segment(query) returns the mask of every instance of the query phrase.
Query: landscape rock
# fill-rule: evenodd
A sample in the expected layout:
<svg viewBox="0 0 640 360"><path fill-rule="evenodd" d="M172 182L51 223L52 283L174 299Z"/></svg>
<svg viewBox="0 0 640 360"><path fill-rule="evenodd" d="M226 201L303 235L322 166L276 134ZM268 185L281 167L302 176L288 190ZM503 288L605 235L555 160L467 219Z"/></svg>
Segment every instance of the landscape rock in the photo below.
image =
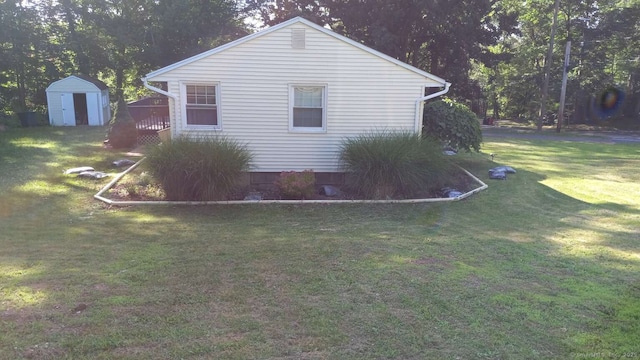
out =
<svg viewBox="0 0 640 360"><path fill-rule="evenodd" d="M340 189L334 186L330 185L324 185L320 187L319 193L326 196L333 197L340 195Z"/></svg>
<svg viewBox="0 0 640 360"><path fill-rule="evenodd" d="M124 167L128 167L136 163L134 161L127 159L122 159L120 160L113 161L112 165L119 168Z"/></svg>
<svg viewBox="0 0 640 360"><path fill-rule="evenodd" d="M86 166L81 166L83 167L78 167L69 169L64 172L64 174L75 174L84 172L88 171L92 171L96 170L92 167Z"/></svg>
<svg viewBox="0 0 640 360"><path fill-rule="evenodd" d="M454 148L450 146L446 146L445 148L444 146L443 153L444 155L453 156L451 155L456 155L458 151Z"/></svg>
<svg viewBox="0 0 640 360"><path fill-rule="evenodd" d="M490 169L489 174L490 179L505 180L507 179L507 176L505 172L503 171L491 171Z"/></svg>
<svg viewBox="0 0 640 360"><path fill-rule="evenodd" d="M456 189L448 188L443 188L441 191L443 197L450 198L455 198L461 196L463 193L460 191Z"/></svg>
<svg viewBox="0 0 640 360"><path fill-rule="evenodd" d="M502 172L510 174L515 174L516 172L516 170L511 167L507 166L499 166L489 170L490 174L492 172Z"/></svg>
<svg viewBox="0 0 640 360"><path fill-rule="evenodd" d="M261 193L259 192L249 192L244 198L245 201L261 201L263 198Z"/></svg>
<svg viewBox="0 0 640 360"><path fill-rule="evenodd" d="M80 173L79 172L78 177L80 177L92 179L101 179L106 177L110 175L107 174L102 172L96 171L84 171Z"/></svg>

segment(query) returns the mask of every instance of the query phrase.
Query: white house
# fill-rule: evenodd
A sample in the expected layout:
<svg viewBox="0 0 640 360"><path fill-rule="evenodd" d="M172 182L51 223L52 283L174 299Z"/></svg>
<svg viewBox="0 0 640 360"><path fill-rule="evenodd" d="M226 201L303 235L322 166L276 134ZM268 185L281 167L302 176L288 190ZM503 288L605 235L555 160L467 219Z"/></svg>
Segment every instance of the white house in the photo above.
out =
<svg viewBox="0 0 640 360"><path fill-rule="evenodd" d="M101 126L109 122L110 118L109 91L107 86L102 81L83 75L73 75L66 78L54 82L48 86L46 91L50 126L73 126L80 125Z"/></svg>
<svg viewBox="0 0 640 360"><path fill-rule="evenodd" d="M447 93L450 84L438 77L399 61L302 18L298 17L147 74L142 80L148 88L169 97L172 136L204 136L223 135L245 143L254 155L253 172L301 171L309 168L317 172L340 172L339 149L343 139L376 130L398 130L421 131L423 101ZM166 82L166 91L154 86L148 82ZM425 96L427 88L442 88L436 93Z"/></svg>

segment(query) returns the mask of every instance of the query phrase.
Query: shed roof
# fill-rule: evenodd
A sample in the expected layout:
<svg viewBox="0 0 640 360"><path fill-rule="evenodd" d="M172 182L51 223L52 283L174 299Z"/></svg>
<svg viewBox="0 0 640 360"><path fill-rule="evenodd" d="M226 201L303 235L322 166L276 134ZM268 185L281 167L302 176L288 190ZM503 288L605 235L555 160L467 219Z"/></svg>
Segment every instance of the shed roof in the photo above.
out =
<svg viewBox="0 0 640 360"><path fill-rule="evenodd" d="M75 74L77 75L71 75L77 77L81 79L92 83L97 86L100 90L104 90L108 89L108 86L103 82L97 79L91 77L87 75L79 74Z"/></svg>
<svg viewBox="0 0 640 360"><path fill-rule="evenodd" d="M72 78L76 78L90 83L94 85L99 90L107 90L108 86L103 82L87 75L79 74L75 74L54 82L47 87L47 91L51 88L56 84L69 79Z"/></svg>
<svg viewBox="0 0 640 360"><path fill-rule="evenodd" d="M244 37L207 51L188 58L149 73L144 77L152 81L152 78L181 67L236 46L263 36L294 24L299 23L303 24L362 50L375 56L383 59L427 78L439 84L439 86L445 86L446 81L441 78L417 68L403 62L334 32L301 17L296 17L272 27Z"/></svg>

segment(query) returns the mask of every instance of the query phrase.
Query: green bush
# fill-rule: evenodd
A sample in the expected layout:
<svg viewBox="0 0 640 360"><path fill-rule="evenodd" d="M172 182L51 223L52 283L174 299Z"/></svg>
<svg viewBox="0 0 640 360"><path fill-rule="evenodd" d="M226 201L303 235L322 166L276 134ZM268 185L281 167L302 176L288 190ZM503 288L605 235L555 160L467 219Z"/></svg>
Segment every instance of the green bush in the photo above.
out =
<svg viewBox="0 0 640 360"><path fill-rule="evenodd" d="M346 172L346 187L367 197L375 199L399 197L409 198L429 189L441 187L450 172L451 165L443 153L439 141L431 138L424 138L417 134L410 132L377 132L364 134L344 141L341 148L341 160Z"/></svg>
<svg viewBox="0 0 640 360"><path fill-rule="evenodd" d="M137 130L135 121L129 112L128 106L124 100L122 98L117 102L114 114L110 122L107 136L109 145L117 149L128 149L134 147L137 142Z"/></svg>
<svg viewBox="0 0 640 360"><path fill-rule="evenodd" d="M313 170L304 170L303 172L289 171L280 173L279 178L274 182L282 197L286 199L307 199L312 197L316 191L315 186L315 176Z"/></svg>
<svg viewBox="0 0 640 360"><path fill-rule="evenodd" d="M248 149L234 140L222 137L190 139L185 137L180 137L151 148L147 156L147 166L150 172L161 184L168 200L207 201L216 200L226 200L238 184L242 173L248 171L252 156Z"/></svg>
<svg viewBox="0 0 640 360"><path fill-rule="evenodd" d="M429 103L425 106L423 122L423 133L429 136L436 137L444 143L458 150L462 149L468 152L472 149L478 152L482 141L482 134L479 121L473 112L465 105L449 99L444 99Z"/></svg>

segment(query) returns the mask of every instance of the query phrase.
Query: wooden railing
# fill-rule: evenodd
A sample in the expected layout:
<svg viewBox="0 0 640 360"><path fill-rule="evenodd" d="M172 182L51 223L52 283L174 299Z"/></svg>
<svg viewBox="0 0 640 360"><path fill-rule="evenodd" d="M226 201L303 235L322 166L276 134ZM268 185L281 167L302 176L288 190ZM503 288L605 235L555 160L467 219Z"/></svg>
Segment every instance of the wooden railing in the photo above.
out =
<svg viewBox="0 0 640 360"><path fill-rule="evenodd" d="M169 107L162 105L129 105L128 109L135 121L138 131L148 132L154 132L170 127L169 118Z"/></svg>

